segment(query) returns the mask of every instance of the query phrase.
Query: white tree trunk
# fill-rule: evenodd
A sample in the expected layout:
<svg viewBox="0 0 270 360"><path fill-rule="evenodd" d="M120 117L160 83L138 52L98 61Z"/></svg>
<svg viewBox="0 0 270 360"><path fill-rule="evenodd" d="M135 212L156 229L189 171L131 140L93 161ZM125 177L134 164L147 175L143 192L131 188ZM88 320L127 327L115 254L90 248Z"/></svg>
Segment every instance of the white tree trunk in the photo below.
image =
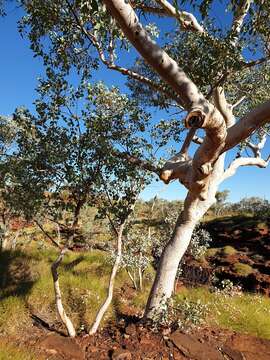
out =
<svg viewBox="0 0 270 360"><path fill-rule="evenodd" d="M66 328L69 336L71 337L75 337L76 336L76 332L72 322L68 316L67 316L62 303L61 292L59 283L59 279L58 272L57 270L63 259L64 255L67 250L67 248L63 248L60 253L58 257L53 263L51 267L51 270L54 284L55 298L56 307L58 314Z"/></svg>
<svg viewBox="0 0 270 360"><path fill-rule="evenodd" d="M124 224L121 224L121 225L118 232L117 241L117 254L115 262L113 266L110 278L108 289L107 297L105 301L102 305L97 314L93 324L89 332L90 336L91 335L95 334L98 329L99 326L104 315L112 301L114 285L116 274L118 270L121 261L122 255L122 237L124 226Z"/></svg>
<svg viewBox="0 0 270 360"><path fill-rule="evenodd" d="M224 165L224 156L221 156L215 165L214 170L210 177L210 180L207 199L204 201L200 201L196 196L189 192L185 201L184 210L179 216L171 239L164 248L158 267L155 279L148 300L145 312L145 317L150 319L154 315L159 312L160 306L164 301L166 302L171 296L174 290L174 285L178 267L181 260L190 242L193 230L196 224L215 201L215 196L220 179L222 178Z"/></svg>

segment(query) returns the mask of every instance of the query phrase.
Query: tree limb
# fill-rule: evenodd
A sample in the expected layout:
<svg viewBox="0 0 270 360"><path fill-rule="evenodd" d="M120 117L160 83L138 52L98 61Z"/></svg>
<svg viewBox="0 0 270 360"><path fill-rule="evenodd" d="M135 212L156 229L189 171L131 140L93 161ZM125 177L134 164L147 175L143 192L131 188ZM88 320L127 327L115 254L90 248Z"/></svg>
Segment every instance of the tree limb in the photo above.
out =
<svg viewBox="0 0 270 360"><path fill-rule="evenodd" d="M231 127L235 122L235 118L232 111L232 106L230 106L227 102L224 91L223 87L216 87L213 92L215 105L222 115L225 120L227 127Z"/></svg>
<svg viewBox="0 0 270 360"><path fill-rule="evenodd" d="M207 113L209 105L194 83L187 77L185 73L170 56L153 41L141 24L131 5L124 0L104 0L108 10L110 13L116 20L122 30L132 44L143 57L161 77L164 81L168 83L181 98L181 104L188 110L197 106L202 108L204 104Z"/></svg>
<svg viewBox="0 0 270 360"><path fill-rule="evenodd" d="M179 98L173 93L169 91L163 85L157 84L153 81L146 77L136 72L121 66L115 64L112 57L111 52L111 47L112 45L111 40L109 45L110 55L110 60L107 60L101 45L95 35L86 29L68 0L65 0L67 4L69 9L73 16L78 26L78 27L97 50L99 58L102 62L108 69L113 70L119 72L123 75L128 76L149 86L149 87L166 95L166 97L171 98L178 102L179 102Z"/></svg>
<svg viewBox="0 0 270 360"><path fill-rule="evenodd" d="M267 139L267 134L264 133L259 143L258 144L254 144L251 142L247 142L247 146L253 151L254 157L259 158L261 158L261 151L264 147Z"/></svg>
<svg viewBox="0 0 270 360"><path fill-rule="evenodd" d="M231 29L232 43L233 44L235 45L238 40L239 35L245 18L249 10L250 6L253 1L254 0L244 0L238 2L240 3L235 13L233 20Z"/></svg>
<svg viewBox="0 0 270 360"><path fill-rule="evenodd" d="M194 15L190 13L183 11L179 11L172 5L166 0L156 0L157 3L166 11L169 16L176 18L184 29L189 30L195 31L200 33L204 33L204 29L198 22Z"/></svg>
<svg viewBox="0 0 270 360"><path fill-rule="evenodd" d="M228 129L227 135L223 152L227 151L246 139L257 129L261 127L270 121L270 99L254 109L248 113L238 122L234 125Z"/></svg>
<svg viewBox="0 0 270 360"><path fill-rule="evenodd" d="M234 175L239 167L244 166L257 166L261 168L265 168L268 166L269 162L270 156L266 159L268 160L265 160L261 158L239 158L235 159L225 171L221 179L221 182Z"/></svg>
<svg viewBox="0 0 270 360"><path fill-rule="evenodd" d="M143 57L161 77L161 78L171 86L181 99L181 103L189 112L185 121L186 128L205 128L206 134L203 143L196 152L194 157L192 170L191 183L191 189L199 196L204 199L207 193L207 182L206 178L210 175L214 163L223 149L226 136L226 124L224 119L217 109L205 99L196 86L187 76L174 60L152 40L141 24L129 2L122 0L104 0L108 10L118 23L124 33L133 45Z"/></svg>

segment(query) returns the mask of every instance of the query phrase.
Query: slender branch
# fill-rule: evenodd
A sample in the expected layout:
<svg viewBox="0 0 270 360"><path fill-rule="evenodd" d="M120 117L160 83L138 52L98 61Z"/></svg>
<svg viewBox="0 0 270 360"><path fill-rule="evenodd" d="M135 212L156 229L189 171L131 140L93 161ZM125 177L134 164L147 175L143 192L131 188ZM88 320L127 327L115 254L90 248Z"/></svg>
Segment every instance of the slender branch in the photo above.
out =
<svg viewBox="0 0 270 360"><path fill-rule="evenodd" d="M229 129L227 135L224 148L222 152L224 152L232 148L249 137L256 130L266 124L270 122L270 100L268 100L251 111L245 115L242 119Z"/></svg>
<svg viewBox="0 0 270 360"><path fill-rule="evenodd" d="M243 61L242 66L248 68L258 65L259 65L265 62L269 61L269 56L267 57L263 57L259 59L248 62L244 62Z"/></svg>
<svg viewBox="0 0 270 360"><path fill-rule="evenodd" d="M248 147L252 150L254 155L256 158L260 158L261 156L261 151L264 147L267 139L267 134L264 133L259 143L257 144L253 144L253 143L248 141L247 144Z"/></svg>
<svg viewBox="0 0 270 360"><path fill-rule="evenodd" d="M235 122L235 118L232 112L232 108L227 102L224 91L223 87L218 87L216 88L215 88L213 93L214 97L215 106L216 106L224 118L226 123L227 127L233 126Z"/></svg>
<svg viewBox="0 0 270 360"><path fill-rule="evenodd" d="M115 150L111 150L111 153L115 156L128 161L130 164L135 165L140 168L154 173L160 176L160 173L161 169L155 166L151 163L145 160L143 160L135 156L131 155L126 152L120 152L114 149Z"/></svg>
<svg viewBox="0 0 270 360"><path fill-rule="evenodd" d="M37 220L34 220L34 222L40 229L47 238L51 241L53 245L60 249L62 249L61 247L49 234Z"/></svg>
<svg viewBox="0 0 270 360"><path fill-rule="evenodd" d="M195 31L200 33L204 33L204 29L198 22L194 15L190 13L184 11L180 11L178 10L166 0L156 0L157 3L166 11L169 16L176 18L184 29L189 30Z"/></svg>
<svg viewBox="0 0 270 360"><path fill-rule="evenodd" d="M231 106L232 110L239 106L246 98L246 96L244 96L240 98L237 102L232 105Z"/></svg>
<svg viewBox="0 0 270 360"><path fill-rule="evenodd" d="M195 134L197 130L196 128L192 128L190 129L189 129L188 133L185 139L181 149L180 152L180 153L185 154L187 154L191 143L193 140L195 136Z"/></svg>
<svg viewBox="0 0 270 360"><path fill-rule="evenodd" d="M261 168L265 168L269 165L270 154L267 159L268 160L265 160L261 158L238 158L233 161L225 171L221 179L221 183L222 182L226 179L234 175L239 167L244 166L257 166Z"/></svg>

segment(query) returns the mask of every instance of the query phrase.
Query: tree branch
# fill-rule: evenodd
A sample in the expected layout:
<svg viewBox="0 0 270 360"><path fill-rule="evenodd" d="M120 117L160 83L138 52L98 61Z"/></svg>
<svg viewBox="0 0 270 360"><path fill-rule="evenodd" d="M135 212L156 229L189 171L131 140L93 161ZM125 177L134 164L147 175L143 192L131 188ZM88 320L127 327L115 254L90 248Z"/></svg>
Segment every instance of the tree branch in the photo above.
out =
<svg viewBox="0 0 270 360"><path fill-rule="evenodd" d="M267 134L264 133L259 143L258 144L254 144L251 142L247 142L247 146L253 151L254 157L259 158L261 158L261 151L264 147L267 139Z"/></svg>
<svg viewBox="0 0 270 360"><path fill-rule="evenodd" d="M171 98L178 102L180 101L179 97L178 97L163 86L154 82L148 78L136 72L121 66L117 65L113 62L112 51L111 47L113 42L110 40L109 48L110 56L110 60L107 60L101 45L98 40L96 36L86 29L68 0L65 0L79 28L83 33L86 37L93 45L97 50L99 58L102 62L108 69L113 70L119 72L123 75L128 76L147 85L153 89L162 93L166 95L166 97Z"/></svg>
<svg viewBox="0 0 270 360"><path fill-rule="evenodd" d="M267 159L268 160L264 160L261 158L239 158L235 159L225 171L221 179L221 182L234 175L239 167L244 166L257 166L261 168L265 168L269 165L270 154Z"/></svg>
<svg viewBox="0 0 270 360"><path fill-rule="evenodd" d="M170 85L179 96L181 100L181 104L188 110L197 106L201 108L205 107L206 113L209 108L209 104L192 81L187 77L185 73L170 56L153 41L141 24L130 3L123 0L104 0L108 10L118 23L120 27L132 44L142 56L161 77L166 82Z"/></svg>
<svg viewBox="0 0 270 360"><path fill-rule="evenodd" d="M160 176L161 169L155 166L151 163L150 162L139 158L126 152L121 152L114 149L115 150L111 150L111 153L115 156L119 158L123 159L127 161L131 164L136 166L144 170L146 170L154 173Z"/></svg>
<svg viewBox="0 0 270 360"><path fill-rule="evenodd" d="M251 111L247 114L238 122L233 126L228 129L228 131L223 152L227 151L246 139L257 129L261 127L270 121L270 100L268 100Z"/></svg>
<svg viewBox="0 0 270 360"><path fill-rule="evenodd" d="M177 19L180 23L183 28L182 29L195 31L200 33L204 33L204 29L198 22L194 15L190 13L183 11L179 11L172 5L166 0L156 0L157 3L166 11L168 15Z"/></svg>
<svg viewBox="0 0 270 360"><path fill-rule="evenodd" d="M235 13L234 19L233 20L231 29L232 43L233 44L235 45L238 40L239 35L245 18L249 10L250 6L253 1L254 0L244 0L238 2L240 3Z"/></svg>
<svg viewBox="0 0 270 360"><path fill-rule="evenodd" d="M108 10L118 23L124 33L133 45L143 57L161 77L161 78L171 86L181 99L181 103L189 112L185 122L186 128L205 128L206 134L203 143L196 152L194 157L192 170L191 183L191 188L202 200L206 196L208 187L206 179L212 171L214 163L217 159L224 146L225 139L227 134L225 120L216 108L205 99L196 86L187 76L174 60L152 40L141 24L129 2L122 0L104 0Z"/></svg>
<svg viewBox="0 0 270 360"><path fill-rule="evenodd" d="M223 87L216 87L213 92L215 105L222 115L225 120L227 127L231 127L235 122L235 118L232 111L232 106L230 106L227 102L224 91Z"/></svg>
<svg viewBox="0 0 270 360"><path fill-rule="evenodd" d="M246 96L244 96L240 98L237 102L232 105L231 106L232 110L239 106L246 98Z"/></svg>

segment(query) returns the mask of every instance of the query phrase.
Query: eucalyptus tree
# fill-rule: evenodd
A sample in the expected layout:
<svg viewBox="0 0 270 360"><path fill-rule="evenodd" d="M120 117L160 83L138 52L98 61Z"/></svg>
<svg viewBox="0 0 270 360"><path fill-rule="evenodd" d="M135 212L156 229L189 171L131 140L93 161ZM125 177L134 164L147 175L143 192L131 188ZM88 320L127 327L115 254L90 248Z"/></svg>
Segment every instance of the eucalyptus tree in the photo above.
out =
<svg viewBox="0 0 270 360"><path fill-rule="evenodd" d="M121 257L122 235L125 223L132 210L139 193L148 181L147 177L133 164L123 159L119 161L113 154L123 148L143 151L145 142L141 124L145 127L150 116L139 108L137 103L124 95L115 87L109 89L102 82L94 85L82 82L77 88L73 87L55 73L49 72L47 80L40 80L39 92L40 96L36 102L37 115L32 115L28 110L21 108L16 110L13 116L13 120L17 127L16 146L6 164L6 170L2 175L11 190L6 196L6 200L16 212L34 221L60 251L59 255L51 267L54 284L57 311L70 336L76 336L75 329L63 306L58 276L58 269L66 252L73 246L81 210L84 205L96 206L99 217L107 217L117 239L117 257L114 265L108 290L108 297L98 314L92 329L95 332L112 298L114 280ZM43 228L43 223L50 220L59 225L67 236L59 242ZM83 101L83 108L79 103Z"/></svg>
<svg viewBox="0 0 270 360"><path fill-rule="evenodd" d="M176 109L181 113L178 120L161 126L161 135L163 130L163 142L177 135L182 127L181 119L188 131L181 150L159 170L130 150L115 155L146 169L158 172L161 179L167 184L176 179L188 190L183 210L179 215L174 232L164 249L146 309L146 316L150 318L162 302L171 296L178 265L188 246L195 225L215 200L215 195L220 183L235 173L239 167L251 165L266 168L269 159L262 159L262 149L266 139L270 116L269 85L269 59L270 1L252 0L231 1L203 0L185 0L170 2L166 0L133 1L119 0L88 1L76 0L25 0L21 2L27 14L21 22L21 30L28 33L33 51L44 59L45 66L55 68L68 74L75 68L82 79L90 76L101 62L109 70L127 77L131 91L143 104L168 109ZM224 168L225 153L234 148L238 148L237 156L228 167ZM141 56L134 62L123 55L133 47ZM167 35L154 42L153 37L164 30L162 23L166 25ZM246 147L252 150L252 157L242 157L242 150ZM214 13L217 8L224 12L223 21ZM190 146L194 141L198 146L194 153L190 154Z"/></svg>

